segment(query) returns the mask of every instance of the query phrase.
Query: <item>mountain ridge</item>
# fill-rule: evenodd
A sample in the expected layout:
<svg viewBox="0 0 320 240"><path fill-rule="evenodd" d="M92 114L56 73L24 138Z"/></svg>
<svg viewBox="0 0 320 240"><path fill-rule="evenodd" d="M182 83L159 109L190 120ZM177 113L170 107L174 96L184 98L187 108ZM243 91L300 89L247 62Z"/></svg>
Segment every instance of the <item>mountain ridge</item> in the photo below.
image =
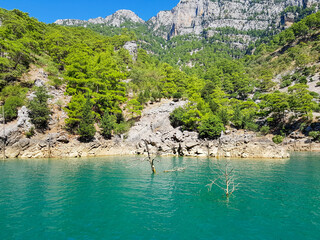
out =
<svg viewBox="0 0 320 240"><path fill-rule="evenodd" d="M54 22L55 24L62 25L66 25L70 26L75 25L85 25L89 23L96 24L105 24L110 26L119 27L124 23L124 22L129 21L136 23L145 23L145 21L132 11L130 10L122 9L115 12L115 13L104 18L100 17L94 18L92 18L88 20L68 19L59 19Z"/></svg>
<svg viewBox="0 0 320 240"><path fill-rule="evenodd" d="M58 20L54 23L61 25L66 25L85 26L90 23L95 24L105 24L109 26L121 27L121 25L127 21L135 23L146 24L155 34L164 38L169 39L175 36L191 34L200 35L203 31L208 29L209 36L212 36L217 28L230 27L243 31L254 30L266 30L274 28L278 29L283 26L290 26L294 21L297 14L293 11L299 8L303 9L310 8L314 12L319 8L320 0L292 0L270 1L236 0L227 1L225 0L220 1L212 0L181 0L172 10L160 11L157 15L145 21L140 18L133 12L129 10L120 10L113 14L104 18L99 17L94 19L85 20L63 19ZM283 15L283 12L290 7L293 9L291 13L290 11Z"/></svg>

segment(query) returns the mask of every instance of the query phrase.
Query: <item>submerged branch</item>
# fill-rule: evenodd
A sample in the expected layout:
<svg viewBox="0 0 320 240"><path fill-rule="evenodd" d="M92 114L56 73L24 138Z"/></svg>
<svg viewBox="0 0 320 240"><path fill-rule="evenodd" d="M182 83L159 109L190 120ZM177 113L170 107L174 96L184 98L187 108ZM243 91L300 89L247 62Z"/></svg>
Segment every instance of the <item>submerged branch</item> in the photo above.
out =
<svg viewBox="0 0 320 240"><path fill-rule="evenodd" d="M186 167L181 167L180 168L176 168L169 170L167 170L163 171L167 173L168 172L181 172L186 170Z"/></svg>

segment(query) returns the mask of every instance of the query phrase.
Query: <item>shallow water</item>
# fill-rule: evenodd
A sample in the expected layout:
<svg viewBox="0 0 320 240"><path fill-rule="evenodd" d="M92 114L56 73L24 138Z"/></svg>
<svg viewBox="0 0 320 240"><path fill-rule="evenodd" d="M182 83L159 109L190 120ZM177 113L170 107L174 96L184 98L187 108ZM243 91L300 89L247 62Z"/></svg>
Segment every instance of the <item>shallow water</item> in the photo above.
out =
<svg viewBox="0 0 320 240"><path fill-rule="evenodd" d="M123 158L106 158L67 160L17 160L0 162L0 240L21 239L25 240L52 239L56 240L93 239L248 239L320 239L320 154L296 154L289 160L232 160L240 187L228 200L223 194L222 190L214 186L210 193L206 186L216 175L212 170L215 166L216 161L211 159L163 158L157 165L158 174L154 175L150 174L150 166L145 162L138 161L131 157ZM163 173L163 171L176 167L188 167L184 172Z"/></svg>

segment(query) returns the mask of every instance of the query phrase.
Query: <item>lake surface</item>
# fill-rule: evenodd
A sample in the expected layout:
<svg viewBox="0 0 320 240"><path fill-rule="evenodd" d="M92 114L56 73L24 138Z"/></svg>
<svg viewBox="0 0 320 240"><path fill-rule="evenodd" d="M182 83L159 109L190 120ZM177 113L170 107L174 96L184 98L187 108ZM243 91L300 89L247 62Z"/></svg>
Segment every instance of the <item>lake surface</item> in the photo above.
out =
<svg viewBox="0 0 320 240"><path fill-rule="evenodd" d="M206 185L218 175L213 171L217 160L185 158L162 158L156 165L158 173L152 176L148 162L142 162L132 157L122 158L105 158L66 160L22 160L0 161L0 240L18 239L27 240L44 240L130 239L256 239L320 239L320 154L304 153L306 154L296 154L289 160L235 160L231 162L236 171L237 181L241 186L228 200L224 195L223 191L215 186L209 192ZM165 173L162 171L177 167L188 167L184 172Z"/></svg>

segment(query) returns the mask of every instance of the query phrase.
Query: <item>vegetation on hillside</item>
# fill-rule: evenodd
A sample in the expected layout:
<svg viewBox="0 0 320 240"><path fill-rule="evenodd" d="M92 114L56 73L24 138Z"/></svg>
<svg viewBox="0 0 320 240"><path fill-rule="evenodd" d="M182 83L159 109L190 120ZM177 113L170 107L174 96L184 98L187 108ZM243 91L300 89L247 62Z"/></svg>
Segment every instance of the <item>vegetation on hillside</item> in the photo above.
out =
<svg viewBox="0 0 320 240"><path fill-rule="evenodd" d="M52 86L58 87L62 84L66 84L66 94L71 96L71 102L63 109L67 112L66 127L69 131L80 135L80 140L89 141L95 136L97 122L103 136L107 138L126 131L135 119L139 118L143 106L148 102L158 101L162 98L189 99L188 105L173 112L170 117L171 125L190 131L198 131L201 138L213 139L218 137L227 126L258 131L265 135L270 131L279 135L289 133L297 120L305 126L312 120L312 112L319 111L319 95L308 90L308 83L319 70L316 64L319 60L320 43L319 39L320 13L316 13L306 17L272 38L268 43L260 43L255 47L253 55L244 54L248 51L234 48L227 37L232 34L243 34L232 29L217 29L222 34L200 39L195 36L184 36L176 37L167 42L146 32L142 25L129 25L125 28L102 27L98 25L90 25L91 29L80 27L66 27L41 23L18 10L9 11L0 9L0 18L2 25L0 29L0 98L4 102L7 120L14 120L17 116L17 109L26 103L26 95L28 91L33 91L30 86L21 80L21 76L29 70L31 64L38 64L47 69ZM45 107L47 98L36 106L29 105L34 123L37 128L45 129L50 114ZM135 61L123 47L126 42L135 40L141 44ZM253 37L263 37L263 32L249 32ZM40 120L31 112L44 111ZM275 75L282 73L279 83L274 81ZM37 97L43 95L38 88L36 93Z"/></svg>

